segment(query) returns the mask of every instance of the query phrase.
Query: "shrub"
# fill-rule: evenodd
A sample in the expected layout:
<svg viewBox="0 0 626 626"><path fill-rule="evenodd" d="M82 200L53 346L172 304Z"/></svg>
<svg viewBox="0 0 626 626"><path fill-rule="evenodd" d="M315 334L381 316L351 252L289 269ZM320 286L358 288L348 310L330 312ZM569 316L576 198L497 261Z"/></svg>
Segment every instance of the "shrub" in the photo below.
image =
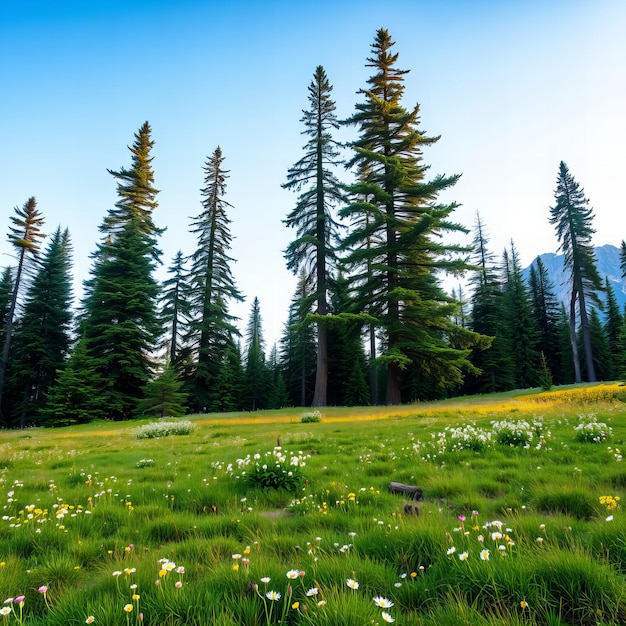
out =
<svg viewBox="0 0 626 626"><path fill-rule="evenodd" d="M187 420L173 420L161 420L138 427L135 431L135 437L139 439L148 438L155 438L173 435L186 435L192 432L194 427L191 421Z"/></svg>
<svg viewBox="0 0 626 626"><path fill-rule="evenodd" d="M301 419L301 423L313 423L320 422L322 418L321 412L317 411L310 411L302 414Z"/></svg>
<svg viewBox="0 0 626 626"><path fill-rule="evenodd" d="M583 443L599 443L610 440L612 432L612 428L603 422L598 422L596 415L589 415L587 416L579 415L580 422L574 429L576 433L575 437L576 441Z"/></svg>

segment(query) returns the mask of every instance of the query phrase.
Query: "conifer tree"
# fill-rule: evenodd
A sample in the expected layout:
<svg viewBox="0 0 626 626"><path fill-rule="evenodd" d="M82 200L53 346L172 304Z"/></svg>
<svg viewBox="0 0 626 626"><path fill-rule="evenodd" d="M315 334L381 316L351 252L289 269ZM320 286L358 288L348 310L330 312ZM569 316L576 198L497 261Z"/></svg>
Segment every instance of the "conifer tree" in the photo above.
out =
<svg viewBox="0 0 626 626"><path fill-rule="evenodd" d="M546 366L552 375L552 379L558 384L562 384L560 339L559 334L560 305L556 295L554 283L550 280L547 269L540 256L536 258L530 269L529 283L532 313L539 335L539 344Z"/></svg>
<svg viewBox="0 0 626 626"><path fill-rule="evenodd" d="M379 359L387 368L386 404L396 404L402 401L402 371L412 363L418 364L442 377L458 378L461 371L472 366L467 359L468 350L452 348L444 337L454 330L449 318L457 306L433 278L437 270L460 271L468 267L465 262L451 258L451 254L466 249L442 243L442 235L466 231L461 226L450 221L450 216L457 204L438 204L437 195L455 185L459 176L438 176L426 181L427 166L422 161L422 149L437 142L438 137L429 137L419 130L419 105L408 111L401 103L406 71L396 68L398 54L391 52L394 44L387 30L379 29L367 65L376 71L368 81L369 87L361 91L365 101L356 105L356 113L346 122L359 127L359 138L351 144L355 153L349 164L356 167L361 180L351 191L355 201L339 213L357 225L345 239L348 266L357 270L362 279L355 284L355 295L361 311L366 311L368 305L381 310L380 323L384 331L385 350ZM368 248L361 245L369 237L383 242ZM480 338L465 330L465 345ZM369 189L369 202L363 202L363 186ZM369 277L364 268L371 268Z"/></svg>
<svg viewBox="0 0 626 626"><path fill-rule="evenodd" d="M338 128L339 124L335 112L335 104L331 97L332 87L322 66L317 66L313 80L308 88L310 109L303 111L304 134L309 138L304 148L305 154L288 172L287 182L282 187L298 191L305 189L299 197L296 205L285 221L285 225L297 229L297 238L290 243L285 253L289 268L296 274L303 267L310 275L314 289L316 304L316 312L320 317L317 323L317 358L315 387L312 406L325 406L327 401L328 353L328 330L324 318L328 312L328 284L335 261L335 251L337 243L337 225L332 214L332 206L343 199L340 185L331 168L338 163L339 152L336 143L332 138L332 130Z"/></svg>
<svg viewBox="0 0 626 626"><path fill-rule="evenodd" d="M195 411L205 411L210 405L212 388L215 384L225 351L239 333L234 324L236 318L228 313L228 300L244 300L236 286L230 266L233 260L228 253L231 246L230 220L226 211L232 206L225 200L226 182L229 172L224 167L224 158L219 145L205 163L205 187L201 190L203 211L192 221L192 232L198 236L198 245L191 258L192 263L190 281L193 294L190 303L191 320L188 340L196 355L196 367L192 382L191 404Z"/></svg>
<svg viewBox="0 0 626 626"><path fill-rule="evenodd" d="M539 382L540 354L537 350L538 334L534 319L531 313L531 305L527 286L522 276L518 253L512 241L510 251L505 254L506 281L504 287L504 294L506 318L506 324L510 343L514 348L512 353L515 377L515 387L520 388L527 388L537 386Z"/></svg>
<svg viewBox="0 0 626 626"><path fill-rule="evenodd" d="M239 411L245 409L245 388L244 371L239 347L232 341L228 341L221 351L222 355L217 371L216 382L209 396L209 409L214 412L222 412Z"/></svg>
<svg viewBox="0 0 626 626"><path fill-rule="evenodd" d="M0 278L0 345L4 345L4 340L6 328L8 320L8 315L10 310L13 290L13 280L11 267L5 267Z"/></svg>
<svg viewBox="0 0 626 626"><path fill-rule="evenodd" d="M285 381L281 368L278 356L278 349L276 344L274 344L270 353L268 361L268 366L270 374L270 387L268 397L268 409L278 409L286 407L290 405L289 398Z"/></svg>
<svg viewBox="0 0 626 626"><path fill-rule="evenodd" d="M162 284L159 299L161 320L166 330L164 334L168 362L178 371L187 355L183 345L183 337L187 335L189 326L191 290L188 281L188 277L185 268L185 259L179 249L167 271L169 276Z"/></svg>
<svg viewBox="0 0 626 626"><path fill-rule="evenodd" d="M4 414L5 408L3 391L13 331L13 326L21 283L24 272L29 270L29 261L37 259L40 251L40 242L45 236L41 231L44 219L36 206L35 198L31 197L21 208L15 207L15 215L10 218L12 223L8 237L8 241L15 249L17 253L17 264L12 288L11 297L3 331L3 346L0 358L0 417Z"/></svg>
<svg viewBox="0 0 626 626"><path fill-rule="evenodd" d="M550 208L550 223L554 225L560 245L559 249L564 255L564 266L570 273L571 290L569 315L570 321L570 340L573 354L576 382L582 382L576 335L576 314L578 311L588 381L593 383L596 379L594 361L589 326L587 307L588 301L601 307L597 292L602 290L602 282L597 270L594 251L591 240L595 231L592 227L593 212L585 196L584 191L570 173L565 163L560 161L555 197L556 205Z"/></svg>
<svg viewBox="0 0 626 626"><path fill-rule="evenodd" d="M474 230L472 261L477 270L471 274L470 283L473 289L471 300L471 329L483 335L492 337L492 345L487 349L475 348L472 353L472 361L478 372L469 378L466 387L470 392L479 393L493 392L512 389L515 384L510 338L506 326L505 307L502 286L493 254L489 249L489 239L485 224L477 212Z"/></svg>
<svg viewBox="0 0 626 626"><path fill-rule="evenodd" d="M288 316L280 343L280 359L287 391L292 406L307 406L311 403L315 377L316 366L315 339L313 326L308 319L311 309L311 296L312 290L310 282L305 271L301 270L298 279L295 292L290 304Z"/></svg>
<svg viewBox="0 0 626 626"><path fill-rule="evenodd" d="M21 428L38 421L38 413L45 404L47 392L57 378L57 372L63 368L70 346L70 327L72 319L71 252L68 232L62 233L59 227L52 237L41 260L39 268L32 281L27 292L20 321L14 336L13 356L9 370L11 383L21 398L14 411L19 416L18 423Z"/></svg>
<svg viewBox="0 0 626 626"><path fill-rule="evenodd" d="M144 389L143 398L139 401L137 411L138 415L164 417L168 416L173 417L185 415L186 411L187 394L182 390L182 383L179 379L175 367L170 363L167 362L161 373L155 378L147 383Z"/></svg>
<svg viewBox="0 0 626 626"><path fill-rule="evenodd" d="M617 366L620 350L620 343L619 339L623 323L622 315L617 301L615 292L608 278L609 277L605 277L605 312L604 331L608 344L611 357L611 369L614 377L618 374Z"/></svg>
<svg viewBox="0 0 626 626"><path fill-rule="evenodd" d="M613 364L613 360L608 339L597 310L594 306L589 313L589 329L590 337L594 359L594 369L598 381L609 381L615 379L615 374Z"/></svg>
<svg viewBox="0 0 626 626"><path fill-rule="evenodd" d="M90 278L86 281L80 330L84 346L84 358L88 368L94 375L92 386L99 386L102 416L111 419L127 419L133 416L146 384L152 378L150 354L154 351L161 330L157 314L158 286L153 275L158 256L157 239L161 232L154 224L152 214L157 205L151 154L152 145L150 125L146 122L135 136L135 142L129 149L132 154L132 167L109 172L117 179L118 202L107 214L100 228L104 237L93 256L94 260Z"/></svg>
<svg viewBox="0 0 626 626"><path fill-rule="evenodd" d="M258 298L254 297L246 332L245 359L245 381L247 401L247 409L252 411L267 408L267 402L269 375L265 362L265 345L263 337L261 312Z"/></svg>

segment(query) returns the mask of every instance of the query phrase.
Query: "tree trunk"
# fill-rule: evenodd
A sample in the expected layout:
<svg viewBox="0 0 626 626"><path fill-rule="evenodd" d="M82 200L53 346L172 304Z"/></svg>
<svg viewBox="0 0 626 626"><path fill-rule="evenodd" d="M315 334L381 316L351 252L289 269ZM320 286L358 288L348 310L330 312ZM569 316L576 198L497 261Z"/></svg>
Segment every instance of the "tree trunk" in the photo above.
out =
<svg viewBox="0 0 626 626"><path fill-rule="evenodd" d="M318 338L317 347L317 359L315 387L312 406L317 407L324 407L327 403L327 385L328 361L327 357L328 347L328 330L325 323L317 323Z"/></svg>
<svg viewBox="0 0 626 626"><path fill-rule="evenodd" d="M576 301L577 297L576 290L573 288L570 304L570 341L572 349L573 362L575 374L575 382L578 383L582 382L580 363L578 355L578 350L576 334Z"/></svg>
<svg viewBox="0 0 626 626"><path fill-rule="evenodd" d="M588 382L596 382L595 366L593 360L593 353L590 334L588 319L584 294L581 289L579 296L579 303L581 328L587 371Z"/></svg>

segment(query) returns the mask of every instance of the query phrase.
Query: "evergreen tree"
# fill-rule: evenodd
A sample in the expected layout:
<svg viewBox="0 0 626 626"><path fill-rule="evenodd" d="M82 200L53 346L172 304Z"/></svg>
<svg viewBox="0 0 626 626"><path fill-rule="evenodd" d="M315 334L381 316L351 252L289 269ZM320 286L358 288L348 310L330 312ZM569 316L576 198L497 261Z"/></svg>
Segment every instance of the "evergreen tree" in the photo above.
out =
<svg viewBox="0 0 626 626"><path fill-rule="evenodd" d="M78 342L64 368L58 372L58 378L56 382L51 388L46 405L42 410L43 420L42 425L49 426L64 426L74 424L90 422L107 416L105 398L102 392L104 382L101 377L99 371L94 368L93 360L87 353L86 341L82 337Z"/></svg>
<svg viewBox="0 0 626 626"><path fill-rule="evenodd" d="M63 234L59 227L51 239L27 293L20 322L14 335L13 356L9 369L11 382L22 398L16 410L20 428L37 421L40 409L44 406L48 390L57 378L57 372L63 368L70 346L70 326L72 321L71 248L67 231Z"/></svg>
<svg viewBox="0 0 626 626"><path fill-rule="evenodd" d="M10 311L13 291L13 284L12 271L10 267L6 267L3 271L0 280L0 345L4 345L4 341L9 312Z"/></svg>
<svg viewBox="0 0 626 626"><path fill-rule="evenodd" d="M620 248L620 267L622 275L622 280L626 279L626 241L622 240Z"/></svg>
<svg viewBox="0 0 626 626"><path fill-rule="evenodd" d="M312 406L325 406L327 402L328 354L328 330L324 318L328 312L328 284L335 258L335 250L338 239L336 223L332 215L332 206L344 199L339 182L332 172L332 167L338 163L339 154L336 143L332 138L332 129L338 128L339 124L335 112L335 104L331 97L332 87L322 66L317 66L313 80L308 88L310 109L303 111L302 121L305 127L303 133L310 138L304 147L305 155L288 171L287 182L282 187L299 191L305 188L299 197L296 205L285 221L285 225L297 229L297 238L291 242L285 253L289 268L296 274L302 267L309 273L313 283L316 303L316 312L320 317L317 323L317 353L316 376Z"/></svg>
<svg viewBox="0 0 626 626"><path fill-rule="evenodd" d="M186 411L187 394L183 391L181 382L178 378L176 370L170 363L167 363L160 374L154 379L148 382L144 389L144 397L139 401L137 411L138 415L163 417L169 416L173 417L185 415Z"/></svg>
<svg viewBox="0 0 626 626"><path fill-rule="evenodd" d="M539 344L546 366L552 375L553 380L558 384L562 384L560 339L558 327L559 323L561 306L555 293L555 287L541 258L537 257L536 261L531 265L529 281L532 313L539 335Z"/></svg>
<svg viewBox="0 0 626 626"><path fill-rule="evenodd" d="M280 358L285 382L290 401L293 406L307 406L311 404L316 368L316 344L313 326L308 319L311 308L311 297L312 289L305 270L301 270L294 295L291 300L287 320L280 343Z"/></svg>
<svg viewBox="0 0 626 626"><path fill-rule="evenodd" d="M268 365L270 373L270 386L268 398L268 409L278 409L286 407L290 405L289 398L285 381L281 368L278 356L278 349L276 344L274 344L270 353L268 361Z"/></svg>
<svg viewBox="0 0 626 626"><path fill-rule="evenodd" d="M494 392L512 389L515 384L515 380L510 339L506 326L505 307L502 288L493 254L488 248L489 240L486 228L479 214L477 214L474 230L472 261L477 270L471 274L470 283L473 289L471 300L471 319L470 328L474 331L493 338L489 349L475 348L472 353L471 359L478 372L469 377L466 387L469 392L478 393Z"/></svg>
<svg viewBox="0 0 626 626"><path fill-rule="evenodd" d="M537 350L538 334L534 319L531 313L531 305L527 286L523 279L519 261L519 256L513 242L511 242L510 254L506 255L505 268L508 260L507 277L504 289L504 294L506 321L510 343L514 348L512 353L515 377L515 384L517 388L527 388L537 386L539 382L540 355Z"/></svg>
<svg viewBox="0 0 626 626"><path fill-rule="evenodd" d="M267 408L268 382L269 378L265 362L265 345L262 330L262 320L258 298L254 298L246 331L245 364L245 382L247 401L247 409L252 411Z"/></svg>
<svg viewBox="0 0 626 626"><path fill-rule="evenodd" d="M607 336L599 315L595 307L591 309L589 317L589 329L592 348L592 352L594 356L594 369L598 380L605 381L609 381L615 379L615 374L613 366L613 361Z"/></svg>
<svg viewBox="0 0 626 626"><path fill-rule="evenodd" d="M565 307L562 303L560 307L558 326L557 324L557 332L559 340L559 350L561 357L560 366L558 370L560 374L559 379L559 384L569 384L575 382L575 378L576 374L574 364L574 358L571 341L571 328L569 318Z"/></svg>
<svg viewBox="0 0 626 626"><path fill-rule="evenodd" d="M8 311L5 315L5 323L3 333L3 347L0 359L0 418L6 410L3 392L5 379L13 331L13 326L20 286L24 272L29 270L29 260L37 260L40 250L40 241L45 236L41 231L44 220L37 208L35 198L31 197L21 208L15 207L15 215L11 217L12 225L8 237L8 241L17 250L17 264Z"/></svg>
<svg viewBox="0 0 626 626"><path fill-rule="evenodd" d="M216 382L220 366L224 361L224 352L239 333L234 323L237 319L228 313L228 300L244 300L235 285L230 266L233 260L228 254L231 246L230 221L226 210L232 206L224 199L228 174L224 167L224 159L221 149L217 147L204 166L206 186L201 190L203 211L192 222L192 232L198 236L198 246L192 257L191 277L192 297L190 302L191 320L188 340L197 357L196 368L192 382L193 393L191 399L194 411L204 411L209 407L212 389Z"/></svg>
<svg viewBox="0 0 626 626"><path fill-rule="evenodd" d="M351 144L356 153L349 164L357 167L361 180L350 190L356 201L339 212L357 225L346 238L344 245L350 251L347 260L350 268L355 268L362 278L355 286L355 294L362 312L369 307L383 311L379 321L384 329L385 351L379 359L387 368L386 404L396 404L402 401L402 371L413 362L441 378L459 378L463 370L472 367L467 358L469 350L452 348L445 338L458 331L449 320L457 305L443 291L434 277L439 270L460 271L468 267L465 262L450 258L452 253L466 249L442 243L443 235L466 230L448 219L457 204L437 204L437 196L455 184L459 176L437 176L429 181L425 180L428 167L422 162L422 149L437 142L438 137L428 137L418 129L419 105L408 111L401 104L405 71L396 68L397 54L391 51L394 44L387 30L379 29L367 65L375 69L375 74L368 81L370 88L360 91L366 101L356 105L356 113L346 122L359 127L360 137ZM383 242L368 248L360 245L369 238ZM479 339L468 331L464 331L466 345ZM369 190L369 202L362 202L364 187Z"/></svg>
<svg viewBox="0 0 626 626"><path fill-rule="evenodd" d="M578 353L576 334L576 313L578 309L587 374L589 382L594 382L596 377L587 310L587 300L601 306L597 294L602 288L601 278L598 273L591 239L595 231L592 227L593 212L589 204L589 200L585 198L584 191L570 173L565 163L561 161L557 181L557 188L555 192L556 205L550 208L550 223L554 225L560 245L559 249L564 255L564 267L570 271L571 292L570 301L570 337L574 362L576 382L582 382Z"/></svg>
<svg viewBox="0 0 626 626"><path fill-rule="evenodd" d="M605 277L605 314L604 331L608 344L611 357L611 369L614 377L618 374L617 365L621 348L619 339L623 324L623 318L616 298L615 291L610 283L608 277Z"/></svg>
<svg viewBox="0 0 626 626"><path fill-rule="evenodd" d="M163 325L167 329L164 335L166 339L167 358L169 363L176 369L181 369L188 352L182 346L182 339L188 332L189 323L191 290L187 280L187 274L185 270L185 260L180 249L175 256L171 265L168 269L169 277L163 282L159 299L160 307L160 315Z"/></svg>
<svg viewBox="0 0 626 626"><path fill-rule="evenodd" d="M216 381L209 397L209 409L214 412L227 412L244 410L245 383L241 355L239 348L233 341L228 341L221 351L222 355L217 372Z"/></svg>
<svg viewBox="0 0 626 626"><path fill-rule="evenodd" d="M94 268L89 293L84 305L86 313L82 326L87 358L103 384L101 396L104 416L114 420L127 419L133 416L138 401L142 398L144 386L152 379L150 354L155 347L160 330L156 309L158 286L154 277L153 244L151 238L141 232L132 218L109 243L102 244L99 250L99 258Z"/></svg>

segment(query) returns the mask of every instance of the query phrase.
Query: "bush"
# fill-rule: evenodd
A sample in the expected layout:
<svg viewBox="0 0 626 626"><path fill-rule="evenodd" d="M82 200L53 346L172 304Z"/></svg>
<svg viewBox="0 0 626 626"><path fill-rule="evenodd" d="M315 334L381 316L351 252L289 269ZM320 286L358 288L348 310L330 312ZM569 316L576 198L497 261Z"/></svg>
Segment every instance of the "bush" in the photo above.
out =
<svg viewBox="0 0 626 626"><path fill-rule="evenodd" d="M579 416L580 422L574 429L576 433L575 437L576 441L583 443L601 443L610 439L612 432L612 428L605 423L597 421L597 417L594 415L583 416Z"/></svg>
<svg viewBox="0 0 626 626"><path fill-rule="evenodd" d="M279 445L273 451L265 453L263 458L257 453L252 460L250 456L237 461L238 467L247 469L241 474L242 479L251 487L279 489L287 491L294 491L303 485L306 480L302 472L302 467L305 466L304 457L300 455L290 457L288 452L283 452Z"/></svg>
<svg viewBox="0 0 626 626"><path fill-rule="evenodd" d="M156 422L152 422L140 427L135 430L135 437L139 439L148 438L155 438L173 435L186 435L192 432L194 427L192 423L188 420L160 420Z"/></svg>
<svg viewBox="0 0 626 626"><path fill-rule="evenodd" d="M301 423L316 423L321 421L322 416L319 411L312 411L302 414L301 419Z"/></svg>

